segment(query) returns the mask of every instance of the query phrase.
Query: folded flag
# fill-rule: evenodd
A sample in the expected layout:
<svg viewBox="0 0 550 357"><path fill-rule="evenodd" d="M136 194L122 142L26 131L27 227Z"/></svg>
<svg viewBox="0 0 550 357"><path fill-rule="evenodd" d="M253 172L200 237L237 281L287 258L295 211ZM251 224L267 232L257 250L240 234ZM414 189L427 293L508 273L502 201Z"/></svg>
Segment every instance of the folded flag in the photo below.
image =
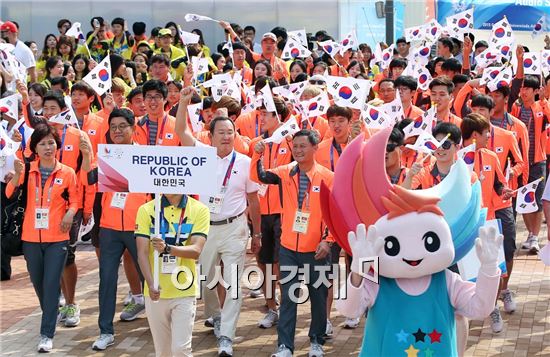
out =
<svg viewBox="0 0 550 357"><path fill-rule="evenodd" d="M268 143L271 142L277 144L281 143L287 135L292 135L299 131L300 129L295 117L291 117L282 125L274 131L272 135L268 138L263 141Z"/></svg>
<svg viewBox="0 0 550 357"><path fill-rule="evenodd" d="M547 15L543 15L537 22L534 26L533 28L532 37L535 38L547 31L546 16Z"/></svg>
<svg viewBox="0 0 550 357"><path fill-rule="evenodd" d="M1 156L5 156L4 157L13 155L19 148L21 143L13 141L8 135L6 131L3 126L0 126L0 150Z"/></svg>
<svg viewBox="0 0 550 357"><path fill-rule="evenodd" d="M189 13L184 16L185 21L187 22L206 21L210 21L219 22L219 21L209 17L196 14Z"/></svg>
<svg viewBox="0 0 550 357"><path fill-rule="evenodd" d="M471 173L474 169L475 157L476 146L475 142L461 149L457 152L457 157L463 159Z"/></svg>
<svg viewBox="0 0 550 357"><path fill-rule="evenodd" d="M422 134L424 132L431 133L433 128L437 122L436 113L436 106L432 106L432 107L421 115L416 118L408 125L403 129L405 135L405 139Z"/></svg>
<svg viewBox="0 0 550 357"><path fill-rule="evenodd" d="M539 184L543 179L542 177L522 187L517 190L516 211L520 214L525 214L534 212L538 210L538 206L536 201L535 192Z"/></svg>
<svg viewBox="0 0 550 357"><path fill-rule="evenodd" d="M19 120L18 107L18 103L20 95L16 93L16 94L11 95L0 99L0 113L5 114L11 118L15 120Z"/></svg>

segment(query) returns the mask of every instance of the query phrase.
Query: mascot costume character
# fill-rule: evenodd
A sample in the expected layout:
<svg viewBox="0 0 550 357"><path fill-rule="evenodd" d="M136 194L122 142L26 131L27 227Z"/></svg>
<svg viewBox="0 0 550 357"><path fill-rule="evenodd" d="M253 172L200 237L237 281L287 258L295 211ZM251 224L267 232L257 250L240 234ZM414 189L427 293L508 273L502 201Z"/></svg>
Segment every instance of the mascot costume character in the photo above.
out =
<svg viewBox="0 0 550 357"><path fill-rule="evenodd" d="M428 190L414 191L391 185L386 175L384 158L387 141L392 129L388 128L379 132L365 143L363 135L356 138L343 153L337 165L332 192L324 185L321 189L321 200L324 219L336 240L353 258L347 284L347 299L337 301L337 309L346 317L360 317L368 308L368 313L360 356L457 356L455 313L470 319L484 319L494 309L500 275L497 263L499 249L502 245L502 236L493 228L484 228L486 210L480 208L481 198L479 181L471 186L470 173L463 160L458 160L447 177L438 185ZM464 256L474 245L481 264L476 282L463 281L458 274L446 269ZM364 278L365 274L363 261L379 256L379 284Z"/></svg>

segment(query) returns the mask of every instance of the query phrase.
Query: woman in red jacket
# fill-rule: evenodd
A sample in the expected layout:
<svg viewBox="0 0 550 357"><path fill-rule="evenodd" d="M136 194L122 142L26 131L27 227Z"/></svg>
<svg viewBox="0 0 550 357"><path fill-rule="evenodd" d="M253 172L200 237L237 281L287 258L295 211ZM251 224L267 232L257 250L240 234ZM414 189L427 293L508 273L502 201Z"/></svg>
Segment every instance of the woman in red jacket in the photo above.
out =
<svg viewBox="0 0 550 357"><path fill-rule="evenodd" d="M36 125L30 140L30 151L39 158L30 164L29 175L27 186L19 188L27 191L27 200L22 231L23 251L29 274L42 309L41 335L38 347L39 352L51 352L55 332L60 290L60 283L67 256L67 249L69 241L69 232L75 214L78 208L76 177L74 170L56 160L56 151L61 146L61 141L55 129L47 123ZM7 197L11 197L16 189L24 183L25 165L18 159L15 163L15 174L7 186L6 193Z"/></svg>

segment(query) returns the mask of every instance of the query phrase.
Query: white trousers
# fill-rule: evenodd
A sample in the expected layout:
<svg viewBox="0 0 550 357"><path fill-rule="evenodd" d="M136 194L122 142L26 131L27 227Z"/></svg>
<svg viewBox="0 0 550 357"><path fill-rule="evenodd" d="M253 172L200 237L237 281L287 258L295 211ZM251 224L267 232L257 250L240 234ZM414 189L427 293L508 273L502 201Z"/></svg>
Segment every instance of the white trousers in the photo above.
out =
<svg viewBox="0 0 550 357"><path fill-rule="evenodd" d="M242 304L242 296L240 282L244 267L248 237L248 229L246 215L243 215L230 223L217 226L211 224L207 240L200 256L199 261L203 274L207 276L206 281L202 282L201 286L205 307L205 317L221 318L220 334L233 340ZM222 282L222 276L220 268L220 260L223 260L223 280L231 286L226 288L227 292L224 303L221 310L217 292L214 285L216 280Z"/></svg>
<svg viewBox="0 0 550 357"><path fill-rule="evenodd" d="M154 303L149 297L145 297L146 313L154 343L155 351L157 357L167 357L171 356L192 357L192 334L196 309L196 297L187 297L171 299L160 299Z"/></svg>

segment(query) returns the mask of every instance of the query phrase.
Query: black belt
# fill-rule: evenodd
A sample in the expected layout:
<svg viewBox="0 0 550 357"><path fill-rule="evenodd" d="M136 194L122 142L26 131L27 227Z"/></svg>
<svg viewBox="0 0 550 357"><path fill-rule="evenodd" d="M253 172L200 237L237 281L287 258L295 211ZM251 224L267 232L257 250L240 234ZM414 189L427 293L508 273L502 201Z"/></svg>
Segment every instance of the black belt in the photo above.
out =
<svg viewBox="0 0 550 357"><path fill-rule="evenodd" d="M210 221L210 225L215 225L215 226L219 225L223 225L231 223L236 219L243 215L245 211L244 211L239 214L223 220L217 221Z"/></svg>

